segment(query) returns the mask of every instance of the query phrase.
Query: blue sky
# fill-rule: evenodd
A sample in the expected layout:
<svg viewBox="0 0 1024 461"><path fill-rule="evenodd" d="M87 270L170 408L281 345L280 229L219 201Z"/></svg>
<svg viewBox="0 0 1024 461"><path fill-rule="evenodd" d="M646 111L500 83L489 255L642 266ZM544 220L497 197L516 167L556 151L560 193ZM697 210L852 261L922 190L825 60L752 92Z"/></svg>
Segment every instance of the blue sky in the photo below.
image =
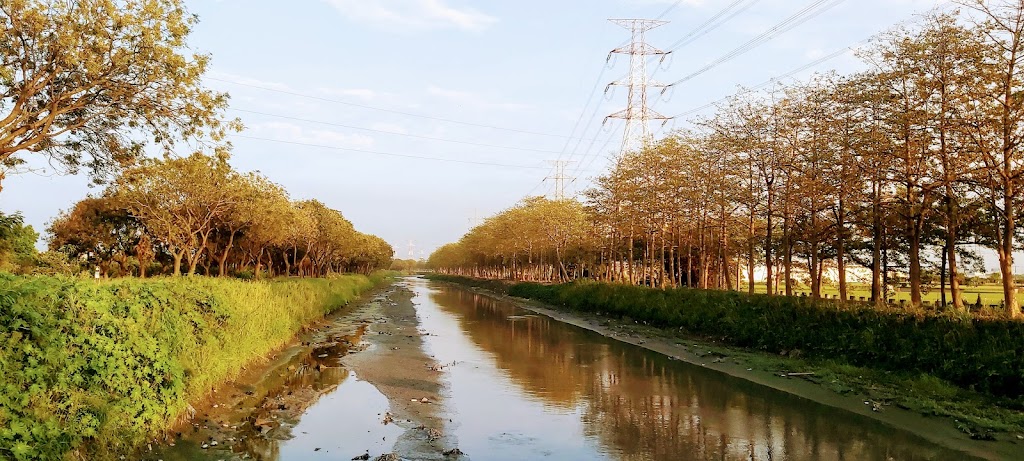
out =
<svg viewBox="0 0 1024 461"><path fill-rule="evenodd" d="M242 171L260 170L299 199L316 198L343 212L360 230L380 235L394 245L398 256L406 258L412 240L417 258L465 233L474 215L484 217L513 205L526 195L552 193L549 159L572 159L573 190L585 189L589 178L601 173L621 134L621 122L600 127L604 116L624 107L625 90L602 95L604 83L621 78L629 69L624 57L605 67L607 52L629 38L626 31L608 22L607 18L655 18L676 2L672 0L504 1L434 0L193 0L186 3L201 18L191 40L193 48L213 56L208 86L232 94L230 116L241 118L248 129L233 141L233 164ZM655 102L655 109L668 116L681 113L788 72L948 2L937 0L844 0L805 23L679 86L669 99ZM677 50L667 69L657 71L655 79L673 82L712 62L815 1L809 0L744 0L752 6L686 47ZM5 179L0 208L5 212L21 211L37 229L87 194L96 192L83 177L53 175L48 171ZM667 48L736 0L683 0L663 18L672 22L648 34L649 43ZM803 80L815 71L853 72L862 66L848 53L794 76ZM585 106L599 80L599 90Z"/></svg>

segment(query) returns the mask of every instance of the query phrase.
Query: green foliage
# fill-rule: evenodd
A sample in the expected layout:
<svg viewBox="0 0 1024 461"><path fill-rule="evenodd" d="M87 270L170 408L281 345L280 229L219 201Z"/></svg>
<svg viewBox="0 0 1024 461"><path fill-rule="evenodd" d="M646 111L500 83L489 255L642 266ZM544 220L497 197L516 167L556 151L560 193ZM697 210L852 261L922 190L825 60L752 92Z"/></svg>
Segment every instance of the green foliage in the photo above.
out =
<svg viewBox="0 0 1024 461"><path fill-rule="evenodd" d="M72 454L90 459L124 452L173 423L191 403L209 393L212 388L238 375L244 366L287 343L302 326L348 303L375 283L365 276L351 275L320 279L283 279L259 282L193 277L173 279L98 281L58 277L21 277L0 274L0 458L21 460L65 459ZM378 284L384 275L374 275Z"/></svg>
<svg viewBox="0 0 1024 461"><path fill-rule="evenodd" d="M926 373L949 381L961 387L998 396L1014 398L1024 397L1024 355L1020 352L1024 339L1024 322L947 313L916 313L893 309L882 309L856 304L841 304L804 298L744 294L739 292L686 289L659 290L644 287L590 282L577 282L560 285L518 283L509 285L505 291L510 295L539 301L580 311L630 318L658 327L676 329L726 342L732 345L775 353L800 350L804 356L832 359L855 365L891 370Z"/></svg>
<svg viewBox="0 0 1024 461"><path fill-rule="evenodd" d="M30 266L34 264L37 253L35 245L40 235L31 226L24 224L24 219L20 213L6 214L0 212L0 269L9 270L18 270L23 266Z"/></svg>

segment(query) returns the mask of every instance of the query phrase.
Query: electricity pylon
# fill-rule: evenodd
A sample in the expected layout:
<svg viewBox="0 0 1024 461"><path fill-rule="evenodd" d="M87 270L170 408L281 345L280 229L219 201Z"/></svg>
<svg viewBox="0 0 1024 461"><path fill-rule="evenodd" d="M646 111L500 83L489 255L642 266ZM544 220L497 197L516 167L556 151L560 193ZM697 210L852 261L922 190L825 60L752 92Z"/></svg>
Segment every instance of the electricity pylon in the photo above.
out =
<svg viewBox="0 0 1024 461"><path fill-rule="evenodd" d="M566 174L566 167L574 161L568 160L553 160L549 161L554 167L554 175L546 177L544 181L551 180L555 180L554 195L555 200L561 200L565 198L566 179L574 179Z"/></svg>
<svg viewBox="0 0 1024 461"><path fill-rule="evenodd" d="M629 44L612 50L607 57L609 62L614 54L626 54L630 56L630 74L624 79L610 83L605 89L606 93L613 86L626 86L628 90L628 104L626 109L609 115L605 120L612 118L625 119L625 129L620 154L641 148L650 138L650 120L667 120L672 119L650 109L647 96L648 88L665 88L667 85L651 81L647 71L648 56L661 56L662 61L669 53L645 43L646 31L665 25L667 21L640 19L610 19L610 21L630 31L632 36Z"/></svg>

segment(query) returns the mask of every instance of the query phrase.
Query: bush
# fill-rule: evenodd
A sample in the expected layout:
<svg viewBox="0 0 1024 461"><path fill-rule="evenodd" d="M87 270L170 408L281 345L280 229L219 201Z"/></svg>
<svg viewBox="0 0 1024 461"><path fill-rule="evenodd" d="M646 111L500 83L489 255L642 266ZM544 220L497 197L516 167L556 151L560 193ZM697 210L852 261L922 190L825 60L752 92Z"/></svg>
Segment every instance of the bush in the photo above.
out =
<svg viewBox="0 0 1024 461"><path fill-rule="evenodd" d="M505 293L579 311L629 318L663 328L681 329L689 333L722 340L733 345L776 353L798 350L808 356L837 360L854 365L890 370L923 372L944 379L963 387L999 396L1015 398L1024 397L1024 322L993 318L984 318L955 312L935 313L914 313L901 310L802 298L744 294L739 292L684 289L661 290L643 287L581 281L563 285L544 285L532 283L517 283L506 286ZM485 286L492 283L473 280L473 286Z"/></svg>
<svg viewBox="0 0 1024 461"><path fill-rule="evenodd" d="M89 459L126 451L173 423L192 402L205 396L214 387L237 376L243 367L287 343L302 326L342 306L373 285L365 276L342 276L329 279L298 279L255 282L197 277L104 281L54 277L19 277L0 274L0 450L15 459L66 459L70 453Z"/></svg>

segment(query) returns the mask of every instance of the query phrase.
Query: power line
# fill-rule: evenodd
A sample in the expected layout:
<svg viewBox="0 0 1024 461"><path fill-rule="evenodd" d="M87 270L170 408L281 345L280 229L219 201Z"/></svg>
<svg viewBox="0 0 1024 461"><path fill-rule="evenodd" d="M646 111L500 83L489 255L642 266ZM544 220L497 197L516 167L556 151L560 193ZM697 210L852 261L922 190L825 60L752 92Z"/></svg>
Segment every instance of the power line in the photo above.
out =
<svg viewBox="0 0 1024 461"><path fill-rule="evenodd" d="M596 93L602 81L607 68L606 66L602 66L602 69L596 81L595 82L585 105L581 110L580 115L575 123L570 135L566 140L558 159L561 160L563 156L568 149L568 147L574 138L572 138L576 133L576 131L581 123L584 115L591 104ZM589 129L592 119L588 123L583 132L580 134L581 138L577 140L577 148L582 141L582 137ZM575 154L575 147L574 150L569 156L570 160ZM596 114L596 110L600 105L599 103L595 108L594 114Z"/></svg>
<svg viewBox="0 0 1024 461"><path fill-rule="evenodd" d="M602 69L594 84L585 104L564 146L558 158L561 161L579 126L582 122L583 117L593 101L594 96L601 84L608 67L602 65ZM580 137L576 138L576 143L568 158L570 163L575 156L584 140L583 136L589 131L600 108L600 102L594 108L594 109L584 130L580 133ZM686 0L677 0L656 17L656 21L662 19L681 5ZM621 47L629 43L629 39L618 45ZM591 147L592 147L597 138L591 139Z"/></svg>
<svg viewBox="0 0 1024 461"><path fill-rule="evenodd" d="M559 153L559 151L496 145L457 140L404 133L393 131L375 129L342 124L320 120L308 119L290 116L262 112L235 108L228 108L233 111L252 114L317 124L358 130L413 138L460 144L482 147L544 153Z"/></svg>
<svg viewBox="0 0 1024 461"><path fill-rule="evenodd" d="M662 19L670 13L681 5L685 0L678 0L668 7L659 15L654 19L658 20Z"/></svg>
<svg viewBox="0 0 1024 461"><path fill-rule="evenodd" d="M710 32L720 27L740 14L744 12L759 2L761 0L750 0L747 4L724 19L716 23L716 21L724 16L741 3L748 0L735 0L703 23L676 42L669 46L669 51L675 51L695 41Z"/></svg>
<svg viewBox="0 0 1024 461"><path fill-rule="evenodd" d="M692 79L767 42L776 37L812 19L836 6L845 0L815 0L804 8L757 36L702 68L668 85L673 86L683 83Z"/></svg>
<svg viewBox="0 0 1024 461"><path fill-rule="evenodd" d="M854 44L836 51L803 65L784 74L774 77L759 84L743 90L738 94L746 94L766 87L782 79L787 78L831 60L855 50L857 46L863 45L871 40L874 36L864 39ZM731 95L675 115L673 118L679 118L698 113L719 103L727 100L736 95Z"/></svg>
<svg viewBox="0 0 1024 461"><path fill-rule="evenodd" d="M217 81L266 91L278 93L315 100L382 112L443 122L510 132L539 136L558 138L563 139L568 137L563 135L496 126L428 115L383 108L318 96L246 83L212 77L203 77L209 80Z"/></svg>
<svg viewBox="0 0 1024 461"><path fill-rule="evenodd" d="M784 74L778 75L759 84L743 90L738 94L746 94L768 86L780 80L787 78L853 51L858 47L871 41L875 37L872 35L853 44L843 48L810 62L800 66ZM599 157L598 153L602 150L606 149L611 140L609 140L605 145L596 151L592 151L593 142L588 149L588 154L579 162L579 167L574 170L573 174L578 175L587 171ZM681 118L698 113L719 103L727 100L736 95L731 95L680 113L671 118ZM593 155L589 162L585 159L591 154Z"/></svg>
<svg viewBox="0 0 1024 461"><path fill-rule="evenodd" d="M581 162L580 168L574 170L574 175L573 179L569 184L574 184L579 178L581 173L586 173L593 164L600 156L598 153L607 149L611 144L611 138L597 151L592 155L590 160L588 164L584 167Z"/></svg>
<svg viewBox="0 0 1024 461"><path fill-rule="evenodd" d="M527 169L538 169L545 170L548 168L541 166L517 165L445 158L396 153L343 147L283 140L236 134L231 137L269 142L318 148L371 154L384 156L446 162L487 166L494 166L506 168Z"/></svg>

